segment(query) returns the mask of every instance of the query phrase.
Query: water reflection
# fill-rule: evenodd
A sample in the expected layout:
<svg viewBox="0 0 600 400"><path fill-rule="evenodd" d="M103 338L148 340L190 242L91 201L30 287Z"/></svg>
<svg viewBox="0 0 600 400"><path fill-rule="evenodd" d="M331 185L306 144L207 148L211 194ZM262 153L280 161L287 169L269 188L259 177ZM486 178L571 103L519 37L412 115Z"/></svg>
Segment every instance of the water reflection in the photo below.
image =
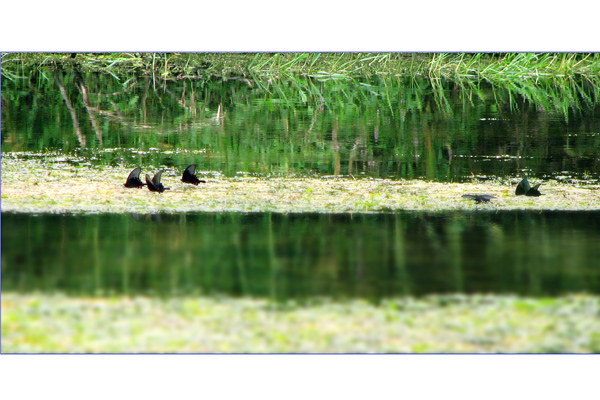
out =
<svg viewBox="0 0 600 400"><path fill-rule="evenodd" d="M230 177L240 172L263 175L364 175L386 178L423 178L440 181L466 181L473 176L490 177L518 176L523 171L536 178L574 177L587 180L600 178L599 89L593 85L571 79L527 82L504 86L487 82L455 82L417 77L392 77L378 76L346 81L298 77L265 81L254 79L157 81L145 76L115 76L54 69L48 70L21 71L23 79L2 79L2 152L62 151L74 163L109 164L124 163L131 166L184 168L197 163L199 170L218 171Z"/></svg>
<svg viewBox="0 0 600 400"><path fill-rule="evenodd" d="M89 295L113 293L170 295L188 293L218 294L266 297L279 300L319 296L377 299L390 296L456 292L471 293L514 293L535 296L580 292L600 293L600 211L589 212L482 212L367 214L228 214L88 215L84 216L38 215L2 213L2 289L22 291L59 291Z"/></svg>

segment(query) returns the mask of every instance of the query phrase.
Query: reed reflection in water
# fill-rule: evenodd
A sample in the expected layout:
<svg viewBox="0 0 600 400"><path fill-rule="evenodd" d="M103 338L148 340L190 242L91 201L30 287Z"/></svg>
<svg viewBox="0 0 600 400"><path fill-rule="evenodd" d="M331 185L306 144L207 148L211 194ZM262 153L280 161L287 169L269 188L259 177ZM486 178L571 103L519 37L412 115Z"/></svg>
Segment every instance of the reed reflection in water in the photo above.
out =
<svg viewBox="0 0 600 400"><path fill-rule="evenodd" d="M1 144L3 153L16 152L18 157L93 166L116 165L182 169L196 163L199 171L209 171L231 177L240 173L261 176L367 176L379 178L423 179L447 182L470 182L474 176L484 179L511 179L525 171L535 179L578 179L590 183L600 180L600 137L598 133L600 86L590 81L590 77L537 77L533 79L498 81L451 80L421 76L366 76L355 79L322 79L305 76L255 76L251 79L199 79L155 80L145 75L117 77L113 74L85 74L72 67L45 70L22 68L6 63L20 79L2 79L2 129Z"/></svg>
<svg viewBox="0 0 600 400"><path fill-rule="evenodd" d="M164 296L195 293L263 297L276 300L303 299L314 297L379 299L393 296L441 293L513 293L534 296L543 296L577 292L600 293L600 212L461 212L439 213L405 212L390 214L303 214L239 213L128 215L37 215L2 213L2 290L29 292L37 291L92 295L121 294L146 294Z"/></svg>

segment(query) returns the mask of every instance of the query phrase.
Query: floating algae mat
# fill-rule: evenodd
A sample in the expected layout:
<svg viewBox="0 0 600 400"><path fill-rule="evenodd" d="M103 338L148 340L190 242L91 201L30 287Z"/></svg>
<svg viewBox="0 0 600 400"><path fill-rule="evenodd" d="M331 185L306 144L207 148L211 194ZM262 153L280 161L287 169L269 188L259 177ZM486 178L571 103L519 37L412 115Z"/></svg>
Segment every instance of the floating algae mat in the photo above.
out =
<svg viewBox="0 0 600 400"><path fill-rule="evenodd" d="M327 176L312 178L253 177L249 176L225 177L217 172L198 171L198 176L207 182L197 186L181 183L182 171L165 167L161 181L172 189L163 193L154 193L145 188L139 189L123 187L132 167L115 166L73 166L66 163L47 164L35 159L25 160L5 154L2 159L2 211L20 212L83 213L115 213L134 212L138 213L177 212L323 212L327 213L392 212L399 210L435 211L454 210L600 210L600 186L596 184L566 183L555 181L544 181L540 189L543 195L535 198L514 195L518 180L503 182L443 183L418 180L400 180ZM461 197L465 194L488 194L494 196L491 202L479 204ZM152 175L160 169L142 169L142 176L147 173Z"/></svg>

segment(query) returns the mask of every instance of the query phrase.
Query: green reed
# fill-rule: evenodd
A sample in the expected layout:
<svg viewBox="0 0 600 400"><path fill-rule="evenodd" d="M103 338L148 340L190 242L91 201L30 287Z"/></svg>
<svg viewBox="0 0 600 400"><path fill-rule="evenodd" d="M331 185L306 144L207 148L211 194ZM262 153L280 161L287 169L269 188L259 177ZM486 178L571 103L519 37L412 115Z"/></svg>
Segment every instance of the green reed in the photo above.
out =
<svg viewBox="0 0 600 400"><path fill-rule="evenodd" d="M57 64L77 64L92 70L103 70L120 69L129 70L144 69L159 72L167 78L189 74L196 75L199 68L210 74L225 75L250 72L271 75L286 72L308 75L325 74L363 75L372 73L395 74L416 73L450 77L463 76L475 76L486 79L539 77L546 76L594 75L600 71L600 55L596 53L394 53L81 53L72 58L70 54L58 53L9 53L2 56L2 68L11 71L14 63L32 64L41 67Z"/></svg>

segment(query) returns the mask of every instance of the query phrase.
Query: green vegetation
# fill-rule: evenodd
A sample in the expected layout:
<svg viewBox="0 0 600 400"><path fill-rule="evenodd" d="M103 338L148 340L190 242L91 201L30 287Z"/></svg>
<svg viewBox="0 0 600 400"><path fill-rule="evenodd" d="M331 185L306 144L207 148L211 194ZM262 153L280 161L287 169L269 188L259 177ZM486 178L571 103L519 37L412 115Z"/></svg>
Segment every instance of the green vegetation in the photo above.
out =
<svg viewBox="0 0 600 400"><path fill-rule="evenodd" d="M581 75L596 78L600 70L600 54L562 53L279 53L83 53L73 56L69 54L37 53L3 53L2 64L3 72L9 79L13 77L13 67L19 65L43 67L57 64L78 66L85 70L112 73L137 73L141 72L168 79L180 79L184 77L227 76L277 76L283 74L300 74L320 78L346 78L376 74L403 75L428 75L434 77L475 77L489 80L533 78L537 79L548 76L563 77Z"/></svg>
<svg viewBox="0 0 600 400"><path fill-rule="evenodd" d="M473 183L442 183L417 180L361 179L328 177L320 178L267 178L245 177L223 178L217 170L208 174L208 182L197 187L179 182L183 171L166 169L162 181L173 190L160 194L152 193L145 189L127 189L122 186L131 169L122 167L91 168L87 166L72 167L66 163L47 164L34 159L25 161L4 154L2 158L2 210L21 212L82 212L86 213L109 212L136 212L141 213L201 211L210 212L383 212L403 210L439 211L465 209L593 210L600 210L600 198L597 194L598 185L573 185L553 181L545 182L540 189L545 195L535 198L513 195L517 181L484 183L474 179ZM478 194L492 194L498 198L489 203L478 205L460 197L465 193Z"/></svg>
<svg viewBox="0 0 600 400"><path fill-rule="evenodd" d="M2 353L100 353L104 352L153 353L173 352L230 353L594 353L600 352L600 298L586 295L535 299L506 296L477 295L473 296L453 295L387 299L377 305L362 301L334 302L322 299L301 303L274 304L266 300L243 298L174 297L167 299L136 297L86 298L47 294L33 294L25 295L2 292Z"/></svg>
<svg viewBox="0 0 600 400"><path fill-rule="evenodd" d="M114 213L131 220L131 235L141 228L134 219L185 212L384 213L406 210L430 211L465 210L600 210L597 166L600 137L594 124L600 93L600 54L410 53L234 53L115 53L91 54L11 53L2 55L2 211L34 213ZM100 237L119 244L122 232L102 231L98 219L78 228L74 234L95 246L87 258L94 262L74 266L87 280L75 282L88 297L70 297L54 293L66 272L64 257L79 250L62 230L32 233L1 271L14 286L2 292L2 352L600 352L599 297L584 295L539 299L491 295L390 298L376 304L358 300L275 301L276 293L267 299L210 296L130 297L102 291L102 279L119 281L124 293L130 293L129 259L138 257L135 250L121 252L124 269L118 278L102 265L119 265L100 251ZM184 274L203 253L181 252L183 240L202 237L182 222L149 227L143 247L164 255L179 254L165 262L156 256L139 269L167 285L195 282ZM548 268L548 256L565 272L564 285L583 276L587 254L554 247L544 229L537 229L524 220L518 227L530 236L517 244L520 272L538 286ZM173 189L162 194L122 187L128 172L138 164L146 174L164 168L163 183ZM540 198L513 196L521 172L542 183ZM439 246L463 225L452 220L439 231L424 223L430 242ZM198 187L180 183L182 166L198 162L200 175L209 182ZM458 285L463 282L458 241L448 244L454 270L442 278ZM268 230L271 279L281 279L280 263L273 232ZM477 205L460 197L464 194L495 194L493 202ZM241 255L234 264L243 290L248 269ZM255 251L260 247L236 233L231 238L238 247ZM494 224L483 235L496 245L506 239ZM333 281L338 271L329 259L316 267ZM403 225L396 225L396 254L403 254ZM57 249L44 250L46 233L62 240ZM176 262L168 279L151 271ZM20 288L30 288L31 280L44 292L15 293ZM502 258L495 245L481 259ZM219 254L207 239L205 245L218 265ZM320 240L318 247L331 256L331 243ZM548 247L542 252L531 251L533 241ZM210 279L222 276L199 270ZM500 282L507 270L497 268ZM50 274L45 267L60 265ZM143 279L137 285L152 289ZM155 240L169 235L177 240ZM406 261L397 255L397 266Z"/></svg>

